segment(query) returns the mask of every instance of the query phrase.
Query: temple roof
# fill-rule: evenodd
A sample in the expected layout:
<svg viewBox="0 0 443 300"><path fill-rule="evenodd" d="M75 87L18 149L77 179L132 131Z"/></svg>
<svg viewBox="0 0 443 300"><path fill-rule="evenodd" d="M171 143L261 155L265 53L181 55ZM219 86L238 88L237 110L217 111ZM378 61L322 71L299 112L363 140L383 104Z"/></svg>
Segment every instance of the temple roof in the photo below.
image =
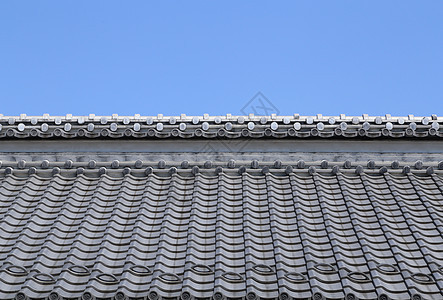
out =
<svg viewBox="0 0 443 300"><path fill-rule="evenodd" d="M18 117L0 117L0 209L0 299L117 299L179 299L183 300L266 299L348 299L443 299L443 165L442 118L434 116L426 117L346 117L261 116L143 117L96 116L78 117L29 117L22 115ZM291 139L291 137L332 137L328 139ZM192 137L191 141L172 137ZM119 136L126 140L112 140Z"/></svg>

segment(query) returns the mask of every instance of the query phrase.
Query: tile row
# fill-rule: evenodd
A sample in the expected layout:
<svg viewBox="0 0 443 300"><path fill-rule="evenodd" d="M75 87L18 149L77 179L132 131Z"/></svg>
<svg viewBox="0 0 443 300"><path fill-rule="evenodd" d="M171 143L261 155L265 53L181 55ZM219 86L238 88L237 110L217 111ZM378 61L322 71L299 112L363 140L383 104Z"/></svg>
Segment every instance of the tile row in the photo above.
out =
<svg viewBox="0 0 443 300"><path fill-rule="evenodd" d="M68 115L64 117L44 115L40 117L34 116L29 117L23 114L19 116L0 117L0 138L25 138L29 137L52 138L95 138L99 137L114 138L166 138L170 137L191 138L197 137L210 138L241 138L250 137L254 138L267 137L283 138L288 137L296 137L300 138L315 137L329 138L334 137L367 137L371 138L384 137L442 137L443 133L440 129L443 124L443 119L434 115L427 117L415 117L411 114L407 117L393 117L389 115L373 117L367 115L357 116L301 116L297 114L290 116L253 116L233 116L229 114L225 116L172 116L168 117L161 115L154 117L136 115L132 117L108 116L76 116Z"/></svg>
<svg viewBox="0 0 443 300"><path fill-rule="evenodd" d="M117 160L99 161L95 160L83 161L51 161L47 160L35 161L28 161L21 159L17 161L0 161L0 173L23 176L38 174L44 176L50 176L60 174L72 176L83 174L94 176L109 174L113 176L121 176L129 174L137 176L146 176L153 173L168 176L176 173L192 175L202 172L217 174L224 172L234 175L246 173L255 174L279 173L284 174L297 173L306 173L310 175L317 173L334 175L340 172L359 174L365 173L374 174L383 174L389 172L395 174L403 174L414 173L424 175L430 175L436 172L443 175L443 161L424 162L420 160L413 162L400 162L396 160L391 162L370 160L366 161L330 161L326 160L316 161L306 161L302 160L288 162L279 160L271 161L236 161L232 159L224 162L208 160L202 162L178 161L170 161L160 160L156 162L139 160L133 161L121 161Z"/></svg>

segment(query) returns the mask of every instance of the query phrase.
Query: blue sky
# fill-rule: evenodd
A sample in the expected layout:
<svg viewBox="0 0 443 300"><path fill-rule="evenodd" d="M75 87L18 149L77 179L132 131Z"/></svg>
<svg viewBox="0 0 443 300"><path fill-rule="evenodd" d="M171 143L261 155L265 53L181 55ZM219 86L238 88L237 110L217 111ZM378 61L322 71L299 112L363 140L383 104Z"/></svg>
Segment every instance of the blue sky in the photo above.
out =
<svg viewBox="0 0 443 300"><path fill-rule="evenodd" d="M30 115L94 114L147 115L164 115L238 114L253 96L261 92L281 114L313 114L336 115L340 113L351 115L369 114L418 115L443 114L443 1L375 1L327 1L11 1L0 1L0 114L9 115L24 113Z"/></svg>

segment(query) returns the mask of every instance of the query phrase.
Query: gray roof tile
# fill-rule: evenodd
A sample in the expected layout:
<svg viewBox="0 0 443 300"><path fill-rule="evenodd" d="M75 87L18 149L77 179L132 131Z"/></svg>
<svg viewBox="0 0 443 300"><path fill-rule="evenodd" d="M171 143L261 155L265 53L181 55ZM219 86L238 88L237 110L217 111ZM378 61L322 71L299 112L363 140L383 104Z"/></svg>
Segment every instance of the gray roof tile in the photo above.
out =
<svg viewBox="0 0 443 300"><path fill-rule="evenodd" d="M175 117L159 116L153 117L136 115L132 117L126 116L67 116L0 116L0 138L113 138L193 138L237 138L248 137L259 138L263 137L288 138L299 138L316 137L331 138L335 137L362 138L408 138L412 137L425 138L442 137L443 117L384 117L366 116L362 118L366 121L361 123L361 118L354 116L317 117L309 116L276 116L272 117L273 122L266 122L263 118L269 119L269 117L251 115L247 116L236 116L228 115L203 118L196 116L187 116ZM115 167L119 162L114 162ZM325 120L329 121L325 126ZM341 122L336 122L339 118Z"/></svg>
<svg viewBox="0 0 443 300"><path fill-rule="evenodd" d="M222 172L207 174L157 173L155 165L152 174L124 175L68 176L65 170L47 177L36 174L19 177L13 173L2 175L0 187L0 298L11 299L22 294L30 298L89 298L147 297L152 300L159 298L215 298L282 299L384 299L383 295L393 299L405 299L417 294L424 299L440 299L443 285L442 180L439 174L393 173L353 173L339 172L335 175L319 173L321 167L314 173L305 168L303 173L290 172L288 176L282 172L254 173L249 169L241 175ZM118 168L124 168L125 162L120 160Z"/></svg>

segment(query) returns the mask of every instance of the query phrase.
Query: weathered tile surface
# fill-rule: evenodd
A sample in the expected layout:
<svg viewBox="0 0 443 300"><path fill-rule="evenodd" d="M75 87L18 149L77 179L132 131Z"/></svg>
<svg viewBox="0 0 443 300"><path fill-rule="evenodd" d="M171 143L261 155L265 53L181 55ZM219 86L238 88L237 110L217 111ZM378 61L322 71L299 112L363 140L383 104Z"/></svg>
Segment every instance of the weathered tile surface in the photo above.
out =
<svg viewBox="0 0 443 300"><path fill-rule="evenodd" d="M443 180L440 175L342 174L331 175L303 174L276 175L272 173L252 175L247 172L240 175L221 173L217 175L198 174L187 177L177 174L166 176L149 175L140 177L130 175L115 177L104 175L94 178L83 175L66 177L59 174L45 178L35 174L23 177L7 174L0 178L0 299L49 298L53 300L60 298L146 298L152 300L160 298L229 298L266 299L270 298L291 299L443 299Z"/></svg>

